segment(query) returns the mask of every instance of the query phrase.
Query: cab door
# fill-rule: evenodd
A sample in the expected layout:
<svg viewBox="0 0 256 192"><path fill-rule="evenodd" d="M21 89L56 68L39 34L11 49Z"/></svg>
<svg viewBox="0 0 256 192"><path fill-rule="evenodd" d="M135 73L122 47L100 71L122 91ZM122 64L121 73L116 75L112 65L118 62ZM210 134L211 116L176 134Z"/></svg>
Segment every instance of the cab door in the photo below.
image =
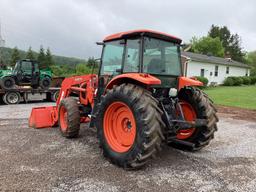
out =
<svg viewBox="0 0 256 192"><path fill-rule="evenodd" d="M123 40L118 40L116 41L106 42L104 45L102 54L101 65L99 73L98 91L97 94L99 96L103 93L106 86L111 79L115 76L121 74L122 70L123 57L125 44Z"/></svg>
<svg viewBox="0 0 256 192"><path fill-rule="evenodd" d="M30 83L32 78L32 62L30 61L22 61L21 64L22 81L22 83Z"/></svg>
<svg viewBox="0 0 256 192"><path fill-rule="evenodd" d="M39 84L40 74L39 66L37 62L33 62L32 67L32 72L31 85L33 86L34 85L38 85Z"/></svg>

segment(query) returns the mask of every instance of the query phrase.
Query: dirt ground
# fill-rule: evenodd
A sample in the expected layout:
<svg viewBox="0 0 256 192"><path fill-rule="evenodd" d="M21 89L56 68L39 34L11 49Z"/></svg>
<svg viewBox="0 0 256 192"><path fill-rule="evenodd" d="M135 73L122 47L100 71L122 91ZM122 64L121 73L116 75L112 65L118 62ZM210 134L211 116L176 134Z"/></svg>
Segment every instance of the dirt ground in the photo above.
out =
<svg viewBox="0 0 256 192"><path fill-rule="evenodd" d="M86 124L82 125L81 130L81 135L79 138L70 140L62 137L57 128L41 129L36 129L28 128L28 117L33 106L49 105L49 103L34 103L32 104L24 104L9 106L4 105L0 106L0 191L64 191L160 191L185 191L198 191L202 192L211 191L234 191L249 192L256 191L256 122L253 116L248 121L247 117L251 115L250 111L245 116L247 120L241 120L238 115L230 114L235 111L219 107L219 111L228 113L219 113L220 119L218 126L219 129L210 145L198 152L192 153L180 151L169 147L166 147L157 158L153 160L144 168L138 171L126 171L111 164L103 157L99 148L95 130L88 128Z"/></svg>
<svg viewBox="0 0 256 192"><path fill-rule="evenodd" d="M221 115L234 118L235 119L246 120L251 121L255 121L256 123L256 110L242 109L243 108L233 107L221 106L217 106L219 114L220 112L221 114Z"/></svg>

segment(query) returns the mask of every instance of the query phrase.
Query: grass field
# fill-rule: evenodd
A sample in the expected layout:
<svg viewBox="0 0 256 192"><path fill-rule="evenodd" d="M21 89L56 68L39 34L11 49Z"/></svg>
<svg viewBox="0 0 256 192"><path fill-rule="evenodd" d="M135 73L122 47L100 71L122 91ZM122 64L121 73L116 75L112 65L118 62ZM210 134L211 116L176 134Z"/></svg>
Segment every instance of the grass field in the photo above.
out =
<svg viewBox="0 0 256 192"><path fill-rule="evenodd" d="M256 109L256 87L255 85L253 86L236 86L238 87L233 86L229 87L225 86L223 86L208 88L204 90L214 102L216 104L227 106L231 106L249 109Z"/></svg>

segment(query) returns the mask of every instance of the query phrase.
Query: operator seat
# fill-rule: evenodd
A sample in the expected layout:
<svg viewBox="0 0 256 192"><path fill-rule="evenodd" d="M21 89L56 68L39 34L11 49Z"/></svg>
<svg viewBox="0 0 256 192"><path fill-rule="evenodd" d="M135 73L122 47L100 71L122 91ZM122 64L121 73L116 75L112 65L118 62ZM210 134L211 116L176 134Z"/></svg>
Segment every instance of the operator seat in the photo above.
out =
<svg viewBox="0 0 256 192"><path fill-rule="evenodd" d="M150 73L158 73L160 74L165 72L165 62L164 64L163 60L154 58L152 59L151 59L148 65L148 69L147 72Z"/></svg>

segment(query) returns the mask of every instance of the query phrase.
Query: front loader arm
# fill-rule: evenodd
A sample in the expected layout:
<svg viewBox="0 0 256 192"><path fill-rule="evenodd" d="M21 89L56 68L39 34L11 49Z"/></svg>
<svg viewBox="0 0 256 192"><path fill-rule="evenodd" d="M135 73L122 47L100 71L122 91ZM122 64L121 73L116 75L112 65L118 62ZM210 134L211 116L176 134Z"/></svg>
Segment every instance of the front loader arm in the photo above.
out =
<svg viewBox="0 0 256 192"><path fill-rule="evenodd" d="M59 106L62 99L69 97L71 93L77 93L79 96L79 100L81 104L85 105L89 105L89 103L92 107L94 103L94 95L96 86L97 79L97 75L93 74L89 74L91 75L76 76L65 78L63 82L62 83L60 93L55 106L41 107L39 107L33 108L29 119L29 125L30 127L39 128L43 128L56 126L58 124L58 120Z"/></svg>

